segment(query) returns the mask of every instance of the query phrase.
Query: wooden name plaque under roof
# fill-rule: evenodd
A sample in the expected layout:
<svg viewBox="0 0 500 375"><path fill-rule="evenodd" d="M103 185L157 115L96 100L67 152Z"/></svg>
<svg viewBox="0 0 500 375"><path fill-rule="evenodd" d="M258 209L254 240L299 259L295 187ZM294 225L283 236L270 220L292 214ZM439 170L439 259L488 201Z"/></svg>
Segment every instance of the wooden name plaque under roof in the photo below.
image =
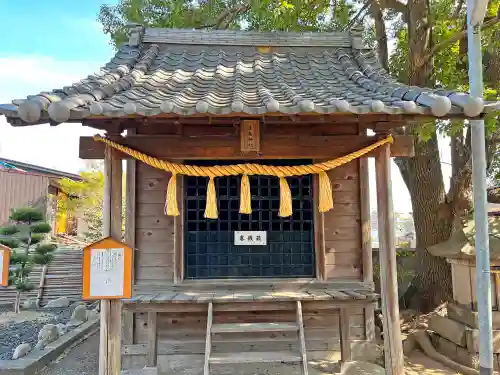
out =
<svg viewBox="0 0 500 375"><path fill-rule="evenodd" d="M80 122L93 119L127 117L229 115L244 117L260 116L317 114L328 115L340 114L361 116L367 114L441 117L477 117L499 109L499 102L487 102L464 93L408 86L396 81L382 68L373 50L363 45L359 28L345 33L262 33L227 30L210 31L143 28L139 26L131 29L129 42L121 46L114 57L99 72L71 85L41 93L0 105L0 111L12 125L24 125L44 123Z"/></svg>

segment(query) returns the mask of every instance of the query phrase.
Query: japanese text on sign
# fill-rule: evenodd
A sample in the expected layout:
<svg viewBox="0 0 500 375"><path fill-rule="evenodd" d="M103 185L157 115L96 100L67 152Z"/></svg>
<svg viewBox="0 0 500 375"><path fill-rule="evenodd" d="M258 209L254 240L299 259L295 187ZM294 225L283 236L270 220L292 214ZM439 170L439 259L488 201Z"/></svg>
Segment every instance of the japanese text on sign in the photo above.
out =
<svg viewBox="0 0 500 375"><path fill-rule="evenodd" d="M260 137L259 120L244 120L241 124L241 152L260 152Z"/></svg>
<svg viewBox="0 0 500 375"><path fill-rule="evenodd" d="M234 244L240 246L244 245L263 246L267 245L267 232L263 231L235 231Z"/></svg>
<svg viewBox="0 0 500 375"><path fill-rule="evenodd" d="M91 249L90 274L90 296L119 296L124 294L124 248L116 248L112 249Z"/></svg>

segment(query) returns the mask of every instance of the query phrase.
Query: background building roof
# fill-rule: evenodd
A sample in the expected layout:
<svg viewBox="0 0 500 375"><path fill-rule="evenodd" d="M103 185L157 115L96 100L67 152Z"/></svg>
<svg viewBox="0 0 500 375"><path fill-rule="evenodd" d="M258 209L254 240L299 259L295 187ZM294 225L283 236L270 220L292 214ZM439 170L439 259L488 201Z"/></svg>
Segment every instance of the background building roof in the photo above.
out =
<svg viewBox="0 0 500 375"><path fill-rule="evenodd" d="M72 85L20 99L0 106L0 112L14 125L76 121L102 116L107 117L171 115L189 116L202 114L235 115L303 114L307 113L330 114L343 113L359 115L370 113L425 115L437 117L459 116L474 117L500 108L497 102L486 103L467 94L435 89L412 87L397 82L382 68L373 50L365 48L361 38L362 30L354 29L345 33L265 33L225 30L211 31L143 28L137 25L131 28L129 42L121 47L111 61L102 68L100 72Z"/></svg>
<svg viewBox="0 0 500 375"><path fill-rule="evenodd" d="M4 169L15 172L25 173L40 174L48 177L61 178L67 178L76 181L81 181L82 179L79 175L65 172L53 169L43 167L32 164L26 163L4 158L0 158L0 170Z"/></svg>

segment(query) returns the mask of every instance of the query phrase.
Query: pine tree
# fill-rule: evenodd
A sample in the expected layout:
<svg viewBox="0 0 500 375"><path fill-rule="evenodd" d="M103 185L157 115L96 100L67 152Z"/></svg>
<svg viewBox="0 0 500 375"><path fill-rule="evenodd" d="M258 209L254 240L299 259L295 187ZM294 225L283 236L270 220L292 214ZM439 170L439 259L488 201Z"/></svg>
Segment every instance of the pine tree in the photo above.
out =
<svg viewBox="0 0 500 375"><path fill-rule="evenodd" d="M45 222L43 212L34 208L21 208L13 210L10 216L11 224L0 228L0 243L13 249L11 256L9 271L9 284L15 287L17 291L16 299L14 307L15 312L19 312L20 298L22 293L33 290L36 287L27 279L35 264L41 265L45 267L52 261L57 245L50 243L44 242L47 233L51 232L51 226Z"/></svg>

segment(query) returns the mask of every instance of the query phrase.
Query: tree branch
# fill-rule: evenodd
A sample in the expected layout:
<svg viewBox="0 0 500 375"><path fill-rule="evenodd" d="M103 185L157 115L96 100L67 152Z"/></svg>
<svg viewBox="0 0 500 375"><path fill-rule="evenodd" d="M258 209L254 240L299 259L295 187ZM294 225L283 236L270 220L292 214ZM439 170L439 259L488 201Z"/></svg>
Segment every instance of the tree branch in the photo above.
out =
<svg viewBox="0 0 500 375"><path fill-rule="evenodd" d="M241 4L230 8L226 9L219 14L216 19L213 23L201 25L196 27L195 29L203 29L207 28L220 29L225 29L235 20L237 16L249 10L251 6L250 4Z"/></svg>
<svg viewBox="0 0 500 375"><path fill-rule="evenodd" d="M353 26L358 20L362 14L368 7L370 4L370 0L366 1L365 2L363 5L355 15L348 23L344 28L344 30L347 30Z"/></svg>
<svg viewBox="0 0 500 375"><path fill-rule="evenodd" d="M407 5L397 0L381 0L379 4L382 9L388 9L401 13L407 13L408 9Z"/></svg>
<svg viewBox="0 0 500 375"><path fill-rule="evenodd" d="M375 25L377 41L378 53L380 61L383 67L389 72L389 64L388 51L387 36L385 24L382 10L377 0L372 0L370 9Z"/></svg>
<svg viewBox="0 0 500 375"><path fill-rule="evenodd" d="M467 33L467 29L466 28L456 33L449 38L433 46L430 52L428 53L422 58L417 66L417 69L421 67L426 63L435 55L447 47L466 37ZM496 16L490 18L485 22L481 26L481 30L487 29L499 23L500 21L500 7L499 12Z"/></svg>
<svg viewBox="0 0 500 375"><path fill-rule="evenodd" d="M452 19L457 19L460 15L460 13L464 4L464 0L459 0L454 12L452 16Z"/></svg>

